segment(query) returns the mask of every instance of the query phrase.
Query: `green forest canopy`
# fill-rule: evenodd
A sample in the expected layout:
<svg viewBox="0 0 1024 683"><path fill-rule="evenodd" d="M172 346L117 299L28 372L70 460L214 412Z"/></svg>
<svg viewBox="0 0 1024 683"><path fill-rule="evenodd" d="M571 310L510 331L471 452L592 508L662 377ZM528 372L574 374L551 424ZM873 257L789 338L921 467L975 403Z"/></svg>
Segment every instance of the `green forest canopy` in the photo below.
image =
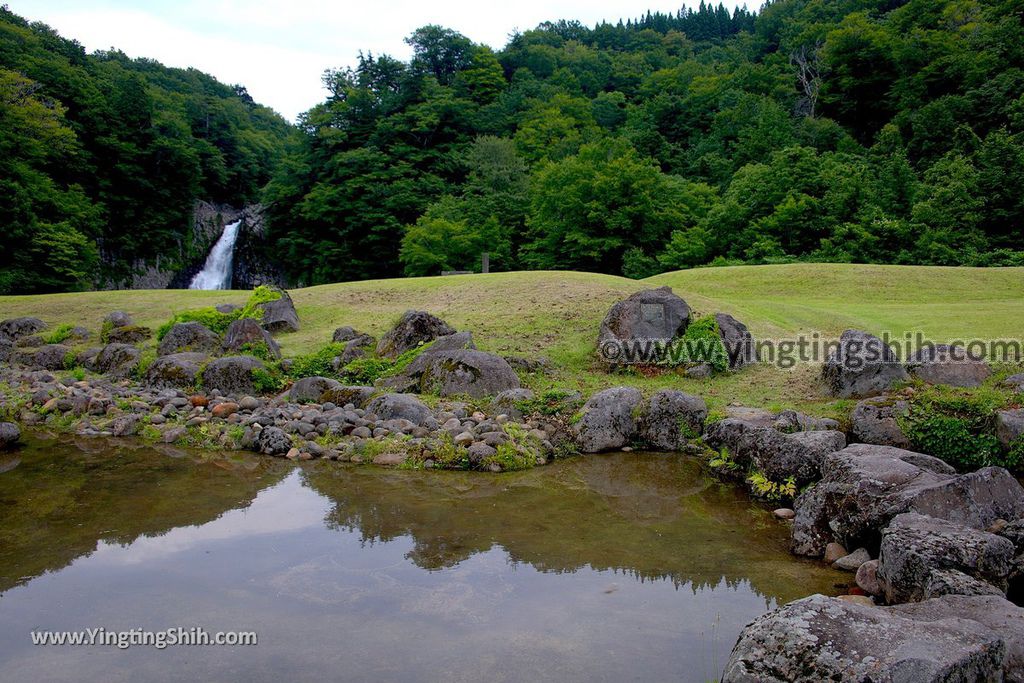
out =
<svg viewBox="0 0 1024 683"><path fill-rule="evenodd" d="M175 70L110 52L88 56L44 27L0 14L0 135L51 139L3 161L1 180L25 194L0 217L60 257L49 280L21 283L16 264L0 260L0 290L50 289L88 284L97 243L105 254L112 238L125 241L116 258L150 258L181 243L189 203L196 197L236 203L263 199L271 232L266 248L294 283L308 284L478 267L485 250L494 269L579 269L635 276L706 264L797 260L1024 266L1024 2L1013 0L775 0L754 13L711 5L593 27L565 20L515 34L498 53L442 26L425 26L408 37L412 60L363 54L356 67L325 72L326 100L303 115L294 130L235 90L196 72ZM140 168L172 175L156 184ZM3 154L25 144L3 138ZM129 168L121 168L124 148L131 149ZM188 164L160 164L167 157L187 159Z"/></svg>

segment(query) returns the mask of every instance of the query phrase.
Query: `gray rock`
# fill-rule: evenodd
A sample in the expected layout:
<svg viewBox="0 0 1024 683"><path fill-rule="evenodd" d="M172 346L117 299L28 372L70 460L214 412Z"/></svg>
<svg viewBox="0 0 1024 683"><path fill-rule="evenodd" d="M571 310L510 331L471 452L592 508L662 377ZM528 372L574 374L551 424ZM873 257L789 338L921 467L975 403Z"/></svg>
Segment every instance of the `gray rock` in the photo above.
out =
<svg viewBox="0 0 1024 683"><path fill-rule="evenodd" d="M766 409L743 406L731 405L726 407L726 418L737 420L744 423L750 427L776 427L776 416L771 412Z"/></svg>
<svg viewBox="0 0 1024 683"><path fill-rule="evenodd" d="M684 372L685 376L692 379L705 379L711 377L713 373L713 367L708 363L700 363L686 368Z"/></svg>
<svg viewBox="0 0 1024 683"><path fill-rule="evenodd" d="M1009 447L1015 440L1020 439L1024 431L1024 409L997 410L996 417L996 435L1000 443L1005 447Z"/></svg>
<svg viewBox="0 0 1024 683"><path fill-rule="evenodd" d="M613 305L602 321L597 342L599 354L603 360L619 364L629 362L620 355L613 356L606 347L620 348L622 343L651 340L666 342L684 333L690 321L691 313L689 306L668 287L638 291L626 299ZM654 359L640 358L632 362L650 362Z"/></svg>
<svg viewBox="0 0 1024 683"><path fill-rule="evenodd" d="M423 371L420 380L421 390L425 393L435 393L443 397L462 395L478 398L496 395L504 391L520 387L519 378L505 360L496 354L473 350L459 350L457 351L445 351L431 354L427 368Z"/></svg>
<svg viewBox="0 0 1024 683"><path fill-rule="evenodd" d="M940 598L890 607L890 612L908 617L918 622L936 622L948 620L967 620L978 623L994 631L1005 641L1007 646L1003 666L1005 681L1019 683L1024 682L1024 609L999 596L974 596L948 595Z"/></svg>
<svg viewBox="0 0 1024 683"><path fill-rule="evenodd" d="M497 453L495 448L483 442L471 443L467 450L467 455L471 464L475 467L480 467L484 460L493 456Z"/></svg>
<svg viewBox="0 0 1024 683"><path fill-rule="evenodd" d="M123 311L114 311L106 315L103 321L105 327L107 327L111 329L116 328L132 326L134 322L131 316L127 313Z"/></svg>
<svg viewBox="0 0 1024 683"><path fill-rule="evenodd" d="M497 394L492 401L490 407L492 414L496 415L503 414L507 415L511 418L517 420L522 418L523 414L519 407L522 402L534 400L535 396L534 392L529 389L523 388L515 388L506 390Z"/></svg>
<svg viewBox="0 0 1024 683"><path fill-rule="evenodd" d="M360 332L349 326L343 326L336 328L332 336L332 343L342 343L350 341L366 335Z"/></svg>
<svg viewBox="0 0 1024 683"><path fill-rule="evenodd" d="M253 381L254 372L258 370L265 370L264 364L258 359L248 356L230 356L213 360L202 370L202 379L203 387L208 391L216 389L225 395L242 395L256 393Z"/></svg>
<svg viewBox="0 0 1024 683"><path fill-rule="evenodd" d="M136 326L132 325L113 328L107 331L102 340L108 343L138 344L149 339L154 335L152 331L149 327Z"/></svg>
<svg viewBox="0 0 1024 683"><path fill-rule="evenodd" d="M21 435L20 429L17 424L10 422L0 422L0 450L9 449L16 445L20 439Z"/></svg>
<svg viewBox="0 0 1024 683"><path fill-rule="evenodd" d="M403 353L443 336L454 334L456 331L441 319L426 312L409 310L405 312L397 324L379 340L376 351L379 356L391 359L395 359Z"/></svg>
<svg viewBox="0 0 1024 683"><path fill-rule="evenodd" d="M256 444L260 452L272 455L285 455L292 447L292 443L290 438L282 429L275 427L266 427L258 433L256 440Z"/></svg>
<svg viewBox="0 0 1024 683"><path fill-rule="evenodd" d="M867 560L857 568L855 580L858 587L869 595L881 595L883 589L877 577L878 560Z"/></svg>
<svg viewBox="0 0 1024 683"><path fill-rule="evenodd" d="M223 343L223 350L228 353L236 353L243 352L246 347L253 348L261 344L265 345L271 358L280 359L281 355L279 346L270 333L259 324L254 318L242 318L232 322L225 332Z"/></svg>
<svg viewBox="0 0 1024 683"><path fill-rule="evenodd" d="M1006 538L944 520L913 513L897 515L882 533L877 575L887 601L891 603L918 601L928 597L924 592L935 570L954 570L983 581L1005 590L1014 554L1013 544Z"/></svg>
<svg viewBox="0 0 1024 683"><path fill-rule="evenodd" d="M19 317L0 321L0 338L8 339L13 342L23 337L34 335L46 328L46 324L42 320L32 317Z"/></svg>
<svg viewBox="0 0 1024 683"><path fill-rule="evenodd" d="M175 323L163 337L158 345L157 351L159 356L188 352L198 352L208 354L215 354L220 352L222 342L220 336L198 322Z"/></svg>
<svg viewBox="0 0 1024 683"><path fill-rule="evenodd" d="M329 402L339 406L344 406L350 403L357 408L364 408L377 391L374 387L364 386L351 386L339 385L339 386L327 389L321 395L319 400L323 402Z"/></svg>
<svg viewBox="0 0 1024 683"><path fill-rule="evenodd" d="M787 435L790 440L795 441L807 448L814 454L819 465L827 455L843 450L847 446L845 434L839 431L831 430L795 432Z"/></svg>
<svg viewBox="0 0 1024 683"><path fill-rule="evenodd" d="M1003 387L1009 388L1019 393L1024 393L1024 373L1020 373L1009 376L1000 383Z"/></svg>
<svg viewBox="0 0 1024 683"><path fill-rule="evenodd" d="M113 436L118 437L131 436L136 434L141 426L142 416L135 414L120 415L112 421L110 425L110 430Z"/></svg>
<svg viewBox="0 0 1024 683"><path fill-rule="evenodd" d="M67 367L67 359L72 352L69 347L61 344L48 344L39 348L35 353L33 357L33 365L39 368L50 370L61 370Z"/></svg>
<svg viewBox="0 0 1024 683"><path fill-rule="evenodd" d="M970 356L964 347L941 344L925 346L917 350L908 361L907 368L911 375L927 383L934 384L941 384L958 387L978 387L991 375L991 368L983 359Z"/></svg>
<svg viewBox="0 0 1024 683"><path fill-rule="evenodd" d="M782 410L772 421L771 426L779 431L790 433L794 433L806 431L835 431L840 429L839 421L829 418L822 418L810 416L793 410Z"/></svg>
<svg viewBox="0 0 1024 683"><path fill-rule="evenodd" d="M728 366L730 370L739 370L745 365L759 362L758 353L755 340L745 325L730 315L723 313L716 313L715 317L719 330L719 335L725 347L728 358Z"/></svg>
<svg viewBox="0 0 1024 683"><path fill-rule="evenodd" d="M897 383L908 380L908 374L890 347L877 337L859 330L847 330L841 336L838 349L828 356L822 368L822 376L831 395L843 398L861 398L885 393Z"/></svg>
<svg viewBox="0 0 1024 683"><path fill-rule="evenodd" d="M909 415L910 405L907 401L882 396L861 400L855 407L851 415L851 432L856 440L868 444L891 446L904 449L910 448L912 444L899 425L899 418Z"/></svg>
<svg viewBox="0 0 1024 683"><path fill-rule="evenodd" d="M139 349L130 344L108 344L100 349L95 356L84 358L86 367L92 371L106 374L114 378L126 377L134 372L137 367L140 354Z"/></svg>
<svg viewBox="0 0 1024 683"><path fill-rule="evenodd" d="M921 595L923 600L948 595L982 596L988 595L1004 597L1006 592L991 584L954 569L934 569L929 574Z"/></svg>
<svg viewBox="0 0 1024 683"><path fill-rule="evenodd" d="M216 311L223 314L228 314L232 313L241 308L238 304L227 303L216 304L215 309Z"/></svg>
<svg viewBox="0 0 1024 683"><path fill-rule="evenodd" d="M858 548L852 552L838 559L831 564L833 568L845 571L854 572L858 571L863 564L871 560L870 554L868 550L864 548Z"/></svg>
<svg viewBox="0 0 1024 683"><path fill-rule="evenodd" d="M316 376L299 379L295 382L289 393L289 400L296 403L321 402L321 397L326 391L339 388L342 386L340 382L330 378Z"/></svg>
<svg viewBox="0 0 1024 683"><path fill-rule="evenodd" d="M190 389L196 386L202 367L210 359L206 354L194 352L185 352L163 356L156 358L146 371L143 384L156 388L164 388L171 387L179 389Z"/></svg>
<svg viewBox="0 0 1024 683"><path fill-rule="evenodd" d="M376 342L375 338L369 335L363 334L352 339L345 341L345 346L342 352L335 360L334 366L337 371L354 360L366 356L373 348Z"/></svg>
<svg viewBox="0 0 1024 683"><path fill-rule="evenodd" d="M708 413L705 402L699 397L675 390L664 389L655 393L648 402L643 415L639 422L640 438L652 448L664 451L677 451L685 449L691 439L699 438L703 430L703 425Z"/></svg>
<svg viewBox="0 0 1024 683"><path fill-rule="evenodd" d="M289 294L283 290L276 290L282 295L278 299L260 304L263 311L261 325L267 330L273 334L284 332L294 332L299 330L299 319L293 302Z"/></svg>
<svg viewBox="0 0 1024 683"><path fill-rule="evenodd" d="M799 495L795 503L796 516L792 530L792 549L795 554L820 557L827 543L837 541L848 547L878 548L881 530L898 514L916 512L979 529L985 529L997 519L1014 519L1024 516L1024 489L1005 469L990 467L959 476L947 465L934 457L890 447L856 444L825 457L821 465L823 479Z"/></svg>
<svg viewBox="0 0 1024 683"><path fill-rule="evenodd" d="M383 420L400 419L408 420L416 425L421 426L432 417L430 409L416 397L408 394L392 393L379 396L371 400L366 407L367 412L373 413Z"/></svg>
<svg viewBox="0 0 1024 683"><path fill-rule="evenodd" d="M453 351L470 350L477 350L470 332L458 332L453 334L442 336L434 340L414 359L408 365L402 373L407 376L418 380L427 369L444 353Z"/></svg>
<svg viewBox="0 0 1024 683"><path fill-rule="evenodd" d="M898 683L1000 680L1008 650L1006 640L993 630L976 621L952 617L944 619L917 619L889 608L870 607L814 594L786 605L758 618L744 629L730 656L722 678L722 683L816 683L823 681Z"/></svg>
<svg viewBox="0 0 1024 683"><path fill-rule="evenodd" d="M574 427L580 450L585 453L592 453L624 447L638 438L638 410L643 401L642 395L637 389L629 387L614 387L594 394L586 403L582 410L582 416Z"/></svg>

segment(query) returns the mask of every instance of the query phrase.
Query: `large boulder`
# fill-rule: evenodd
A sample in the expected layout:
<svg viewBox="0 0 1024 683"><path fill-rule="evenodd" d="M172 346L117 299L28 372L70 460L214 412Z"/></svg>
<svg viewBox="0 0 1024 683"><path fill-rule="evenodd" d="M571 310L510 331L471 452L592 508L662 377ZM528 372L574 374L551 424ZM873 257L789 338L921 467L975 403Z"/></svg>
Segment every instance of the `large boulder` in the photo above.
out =
<svg viewBox="0 0 1024 683"><path fill-rule="evenodd" d="M293 302L289 294L283 290L278 290L281 296L277 299L259 304L263 311L261 322L262 326L271 333L290 332L295 332L299 330L299 319Z"/></svg>
<svg viewBox="0 0 1024 683"><path fill-rule="evenodd" d="M206 354L195 352L183 352L157 357L147 369L143 380L146 385L157 388L191 389L197 384L202 368L209 358Z"/></svg>
<svg viewBox="0 0 1024 683"><path fill-rule="evenodd" d="M0 450L8 449L14 447L20 439L21 435L21 431L17 424L10 422L0 422Z"/></svg>
<svg viewBox="0 0 1024 683"><path fill-rule="evenodd" d="M320 402L325 392L332 389L340 388L342 384L336 380L329 378L317 376L301 378L294 383L289 393L289 400L296 403Z"/></svg>
<svg viewBox="0 0 1024 683"><path fill-rule="evenodd" d="M326 389L321 395L319 399L322 403L330 402L341 407L351 404L358 408L363 408L373 397L377 391L374 387L366 386L352 386L339 384L338 386Z"/></svg>
<svg viewBox="0 0 1024 683"><path fill-rule="evenodd" d="M496 354L466 349L468 350L446 351L431 354L428 365L421 374L420 387L424 393L435 393L443 397L465 395L474 398L493 396L509 389L514 389L520 386L519 378L506 361Z"/></svg>
<svg viewBox="0 0 1024 683"><path fill-rule="evenodd" d="M908 375L902 364L891 348L878 337L859 330L847 330L841 336L838 348L827 358L822 368L822 376L831 394L841 398L861 398L885 393L897 383L908 380Z"/></svg>
<svg viewBox="0 0 1024 683"><path fill-rule="evenodd" d="M6 337L0 337L0 361L5 363L10 361L14 353L14 342Z"/></svg>
<svg viewBox="0 0 1024 683"><path fill-rule="evenodd" d="M999 441L1004 447L1008 447L1015 441L1024 435L1024 409L1010 409L997 411L996 416L996 435Z"/></svg>
<svg viewBox="0 0 1024 683"><path fill-rule="evenodd" d="M366 406L367 413L372 413L382 420L406 419L417 425L423 425L432 419L431 411L425 404L413 395L397 393L391 393L378 396L370 401Z"/></svg>
<svg viewBox="0 0 1024 683"><path fill-rule="evenodd" d="M730 315L723 313L716 313L715 317L719 330L719 334L727 353L729 370L737 370L746 365L759 362L759 358L755 340L745 325Z"/></svg>
<svg viewBox="0 0 1024 683"><path fill-rule="evenodd" d="M220 336L200 323L192 322L176 323L168 330L158 345L157 352L159 356L189 352L196 352L210 354L219 353L222 342Z"/></svg>
<svg viewBox="0 0 1024 683"><path fill-rule="evenodd" d="M1003 673L1007 682L1024 683L1024 609L1000 596L977 596L947 595L939 598L887 608L890 613L906 616L918 622L935 622L949 620L968 620L981 624L995 632L1006 642L1007 647L1003 662Z"/></svg>
<svg viewBox="0 0 1024 683"><path fill-rule="evenodd" d="M86 353L83 357L86 367L95 372L102 373L114 378L126 377L134 372L138 365L140 350L133 345L113 343L103 346L93 357Z"/></svg>
<svg viewBox="0 0 1024 683"><path fill-rule="evenodd" d="M34 335L46 328L46 324L42 320L32 317L19 317L0 321L0 338L5 338L13 342L23 337Z"/></svg>
<svg viewBox="0 0 1024 683"><path fill-rule="evenodd" d="M60 370L65 369L68 363L68 357L72 352L69 347L61 344L48 344L41 347L34 353L33 360L33 365L39 368L50 370Z"/></svg>
<svg viewBox="0 0 1024 683"><path fill-rule="evenodd" d="M456 331L441 319L426 312L409 310L405 312L396 325L381 338L377 345L377 354L383 358L396 359L403 353L441 337L454 334Z"/></svg>
<svg viewBox="0 0 1024 683"><path fill-rule="evenodd" d="M979 622L951 615L944 619L917 618L893 608L880 608L860 605L821 595L815 595L790 603L758 618L745 628L733 649L722 677L722 683L817 683L821 681L894 683L1002 680L1008 649L1006 637Z"/></svg>
<svg viewBox="0 0 1024 683"><path fill-rule="evenodd" d="M982 358L973 356L961 345L925 345L916 351L907 362L907 369L911 375L927 383L948 385L958 387L978 387L991 375L991 368Z"/></svg>
<svg viewBox="0 0 1024 683"><path fill-rule="evenodd" d="M675 390L666 389L656 392L648 401L639 426L641 440L654 449L665 451L674 451L683 450L691 439L695 439L701 435L708 412L705 402L699 397Z"/></svg>
<svg viewBox="0 0 1024 683"><path fill-rule="evenodd" d="M601 324L598 339L598 351L603 360L619 364L630 362L653 362L651 358L638 357L628 360L621 352L623 345L635 342L650 341L666 342L683 334L690 322L691 312L686 302L666 287L637 292L626 299L618 302L611 307Z"/></svg>
<svg viewBox="0 0 1024 683"><path fill-rule="evenodd" d="M264 364L259 360L250 356L229 356L214 360L207 364L202 372L202 385L207 391L215 389L226 395L245 395L255 393L254 374L257 370L265 370Z"/></svg>
<svg viewBox="0 0 1024 683"><path fill-rule="evenodd" d="M919 601L957 589L957 584L965 586L971 595L978 592L972 581L960 581L954 572L986 582L1002 591L1006 590L1015 548L1011 541L1000 536L959 524L914 513L905 513L895 517L882 533L877 576L887 601L891 603Z"/></svg>
<svg viewBox="0 0 1024 683"><path fill-rule="evenodd" d="M937 458L892 447L855 444L825 457L821 464L822 479L799 496L795 502L796 515L792 530L792 549L796 554L820 557L828 543L837 542L848 548L865 547L873 550L879 546L882 529L898 514L916 512L976 528L985 529L998 519L1011 520L1024 516L1024 488L1003 468L991 467L957 476L952 468Z"/></svg>
<svg viewBox="0 0 1024 683"><path fill-rule="evenodd" d="M123 311L114 311L106 315L103 321L103 327L109 330L115 328L125 327L134 325L134 322L131 316L127 313Z"/></svg>
<svg viewBox="0 0 1024 683"><path fill-rule="evenodd" d="M629 387L616 387L601 391L591 396L582 409L582 413L574 428L580 450L585 453L594 453L623 447L628 445L638 438L638 422L637 418L643 402L643 396L639 390Z"/></svg>
<svg viewBox="0 0 1024 683"><path fill-rule="evenodd" d="M254 318L242 318L232 322L226 330L222 346L226 353L238 353L253 349L261 344L265 346L267 351L272 358L281 359L281 354L279 346L270 333L259 324Z"/></svg>
<svg viewBox="0 0 1024 683"><path fill-rule="evenodd" d="M903 449L910 449L911 443L899 424L900 419L910 414L910 404L906 401L884 396L865 399L858 402L851 414L851 433L857 441L868 444L891 446Z"/></svg>
<svg viewBox="0 0 1024 683"><path fill-rule="evenodd" d="M138 344L151 338L153 334L151 329L147 327L130 325L128 326L115 327L106 331L103 340L108 343Z"/></svg>
<svg viewBox="0 0 1024 683"><path fill-rule="evenodd" d="M742 418L728 418L708 425L704 440L714 450L727 450L735 462L745 467L752 466L773 481L782 482L792 476L799 487L815 481L820 477L820 465L826 456L845 447L845 436L837 430L822 430L787 432L780 431L774 426L765 426L766 420L746 420Z"/></svg>
<svg viewBox="0 0 1024 683"><path fill-rule="evenodd" d="M422 375L439 357L446 352L468 350L476 350L477 348L473 340L471 332L458 332L453 334L442 336L430 342L428 346L407 365L401 374L418 380Z"/></svg>

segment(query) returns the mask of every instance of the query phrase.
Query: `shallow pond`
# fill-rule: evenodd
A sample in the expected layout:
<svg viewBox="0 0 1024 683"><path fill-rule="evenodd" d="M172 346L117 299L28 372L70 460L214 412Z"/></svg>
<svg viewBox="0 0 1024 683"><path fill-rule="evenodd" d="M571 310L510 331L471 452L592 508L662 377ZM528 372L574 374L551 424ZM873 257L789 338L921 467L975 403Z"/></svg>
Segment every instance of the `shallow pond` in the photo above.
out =
<svg viewBox="0 0 1024 683"><path fill-rule="evenodd" d="M717 677L742 626L774 605L816 592L834 594L847 576L789 556L786 528L729 485L704 476L697 461L668 454L622 454L580 457L530 471L503 475L383 470L324 462L299 465L248 455L208 455L130 442L36 436L27 447L0 459L0 679L15 681L243 680L248 681L362 680L663 680L706 681ZM29 631L195 628L216 631L257 631L256 647L32 646Z"/></svg>

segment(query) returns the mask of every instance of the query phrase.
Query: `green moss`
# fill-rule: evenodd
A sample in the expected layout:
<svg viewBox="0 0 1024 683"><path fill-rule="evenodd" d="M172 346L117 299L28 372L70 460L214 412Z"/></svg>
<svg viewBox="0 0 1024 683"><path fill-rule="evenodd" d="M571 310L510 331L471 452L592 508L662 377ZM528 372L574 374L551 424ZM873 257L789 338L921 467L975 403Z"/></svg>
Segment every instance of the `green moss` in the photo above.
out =
<svg viewBox="0 0 1024 683"><path fill-rule="evenodd" d="M54 329L53 331L43 337L44 343L49 344L58 344L65 341L71 337L73 326L69 324L62 324Z"/></svg>
<svg viewBox="0 0 1024 683"><path fill-rule="evenodd" d="M392 367L392 363L384 359L372 357L356 358L345 365L340 374L346 382L359 385L371 385L378 379L386 375Z"/></svg>
<svg viewBox="0 0 1024 683"><path fill-rule="evenodd" d="M552 416L573 410L579 407L581 400L579 392L558 388L550 388L538 394L532 399L518 400L514 402L514 407L525 415L531 415L538 414Z"/></svg>
<svg viewBox="0 0 1024 683"><path fill-rule="evenodd" d="M344 344L336 343L331 343L311 353L293 358L288 374L295 379L318 376L331 376L335 374L332 366L334 359L344 351Z"/></svg>

